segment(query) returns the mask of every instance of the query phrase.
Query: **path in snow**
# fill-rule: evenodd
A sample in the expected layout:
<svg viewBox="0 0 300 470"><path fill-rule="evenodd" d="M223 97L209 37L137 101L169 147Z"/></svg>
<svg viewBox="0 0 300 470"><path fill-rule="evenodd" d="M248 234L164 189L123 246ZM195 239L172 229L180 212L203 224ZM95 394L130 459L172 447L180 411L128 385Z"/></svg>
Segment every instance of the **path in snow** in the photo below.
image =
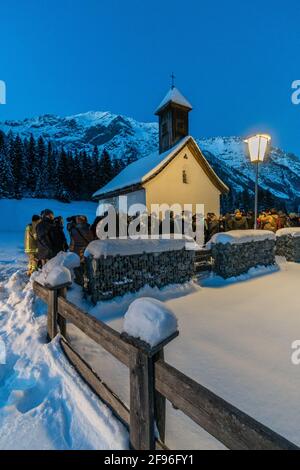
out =
<svg viewBox="0 0 300 470"><path fill-rule="evenodd" d="M25 274L26 266L26 258L23 252L23 232L0 233L0 338L6 345L6 365L0 365L0 450L9 449L128 449L128 433L107 407L91 392L65 358L57 340L48 345L45 341L46 335L46 305L35 297ZM70 204L68 209L73 212ZM78 212L74 207L74 213Z"/></svg>

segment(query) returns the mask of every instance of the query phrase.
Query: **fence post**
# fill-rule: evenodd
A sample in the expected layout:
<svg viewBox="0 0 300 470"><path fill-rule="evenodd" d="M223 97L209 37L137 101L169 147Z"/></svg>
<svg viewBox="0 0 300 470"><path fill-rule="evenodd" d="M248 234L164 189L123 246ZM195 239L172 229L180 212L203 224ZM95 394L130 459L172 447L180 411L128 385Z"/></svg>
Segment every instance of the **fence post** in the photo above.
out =
<svg viewBox="0 0 300 470"><path fill-rule="evenodd" d="M130 444L132 449L139 450L155 450L155 423L159 431L160 439L163 441L165 437L165 399L155 389L155 369L154 365L157 360L163 358L163 350L164 346L177 336L179 332L176 332L161 343L152 348L146 343L125 333L120 336L131 345L129 366L130 370Z"/></svg>
<svg viewBox="0 0 300 470"><path fill-rule="evenodd" d="M49 291L48 305L47 320L47 335L49 342L57 335L58 331L58 325L60 328L61 334L65 337L66 331L66 323L64 319L58 314L58 296L66 296L67 287L69 287L70 283L65 284L56 287L46 286Z"/></svg>
<svg viewBox="0 0 300 470"><path fill-rule="evenodd" d="M59 314L58 312L57 315L57 321L60 331L61 335L65 338L66 338L66 323L67 325L66 319ZM67 287L61 287L58 291L57 299L59 297L61 297L66 298L67 294Z"/></svg>

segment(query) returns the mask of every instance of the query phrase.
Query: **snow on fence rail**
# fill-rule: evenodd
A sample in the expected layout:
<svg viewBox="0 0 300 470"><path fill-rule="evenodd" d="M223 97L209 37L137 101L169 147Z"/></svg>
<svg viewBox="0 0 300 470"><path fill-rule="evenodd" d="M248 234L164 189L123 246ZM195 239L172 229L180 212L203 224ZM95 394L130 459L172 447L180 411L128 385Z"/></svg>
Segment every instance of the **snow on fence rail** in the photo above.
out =
<svg viewBox="0 0 300 470"><path fill-rule="evenodd" d="M34 282L33 287L35 294L48 304L48 334L50 341L60 332L62 349L75 368L94 391L112 410L115 414L129 429L131 448L139 450L167 449L165 443L166 400L168 400L201 427L230 449L245 450L251 449L262 450L298 450L299 448L284 438L247 415L190 378L164 361L164 346L178 335L177 331L153 348L141 341L124 334L119 333L104 323L83 311L66 299L66 285L55 288L48 288ZM67 321L73 324L122 363L128 367L130 372L130 410L95 373L73 348L67 338ZM155 439L155 423L159 433L159 439Z"/></svg>

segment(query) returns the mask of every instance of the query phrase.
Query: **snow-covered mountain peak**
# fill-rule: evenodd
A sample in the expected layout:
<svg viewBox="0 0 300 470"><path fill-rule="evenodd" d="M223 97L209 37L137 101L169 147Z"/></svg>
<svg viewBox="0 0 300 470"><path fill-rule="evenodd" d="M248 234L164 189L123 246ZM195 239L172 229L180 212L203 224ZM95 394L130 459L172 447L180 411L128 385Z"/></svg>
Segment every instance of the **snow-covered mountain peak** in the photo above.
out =
<svg viewBox="0 0 300 470"><path fill-rule="evenodd" d="M127 161L129 157L140 158L158 150L158 126L157 122L144 123L127 116L112 113L108 111L90 111L65 117L50 114L22 120L13 120L0 122L0 129L6 133L10 131L23 137L29 137L31 133L36 139L41 135L47 140L51 140L55 147L63 147L67 150L84 150L91 152L96 145L101 153L105 148L113 159L122 159ZM255 174L253 165L249 162L243 137L233 136L202 137L197 139L197 133L195 137L200 147L215 170L228 186L236 193L244 191L253 192ZM270 191L274 196L297 205L297 201L300 200L300 159L296 156L273 147L266 161L260 168L260 188Z"/></svg>

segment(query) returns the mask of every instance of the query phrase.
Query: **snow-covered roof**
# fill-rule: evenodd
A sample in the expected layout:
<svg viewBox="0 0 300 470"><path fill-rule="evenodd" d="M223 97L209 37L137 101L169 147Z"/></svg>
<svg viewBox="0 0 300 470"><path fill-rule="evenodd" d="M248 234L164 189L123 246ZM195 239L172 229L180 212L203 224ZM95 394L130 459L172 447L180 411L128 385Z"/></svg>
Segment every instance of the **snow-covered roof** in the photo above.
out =
<svg viewBox="0 0 300 470"><path fill-rule="evenodd" d="M187 143L191 143L197 149L206 168L212 177L223 192L229 191L225 184L221 181L210 166L205 158L202 154L194 139L190 136L187 136L180 141L177 145L163 153L155 152L130 164L114 178L102 188L93 194L93 198L103 199L106 195L128 189L136 185L140 185L148 180L152 176L161 170Z"/></svg>
<svg viewBox="0 0 300 470"><path fill-rule="evenodd" d="M168 92L156 110L155 113L156 114L168 104L172 102L173 103L183 106L191 110L192 106L189 102L180 92L176 87L172 87Z"/></svg>

